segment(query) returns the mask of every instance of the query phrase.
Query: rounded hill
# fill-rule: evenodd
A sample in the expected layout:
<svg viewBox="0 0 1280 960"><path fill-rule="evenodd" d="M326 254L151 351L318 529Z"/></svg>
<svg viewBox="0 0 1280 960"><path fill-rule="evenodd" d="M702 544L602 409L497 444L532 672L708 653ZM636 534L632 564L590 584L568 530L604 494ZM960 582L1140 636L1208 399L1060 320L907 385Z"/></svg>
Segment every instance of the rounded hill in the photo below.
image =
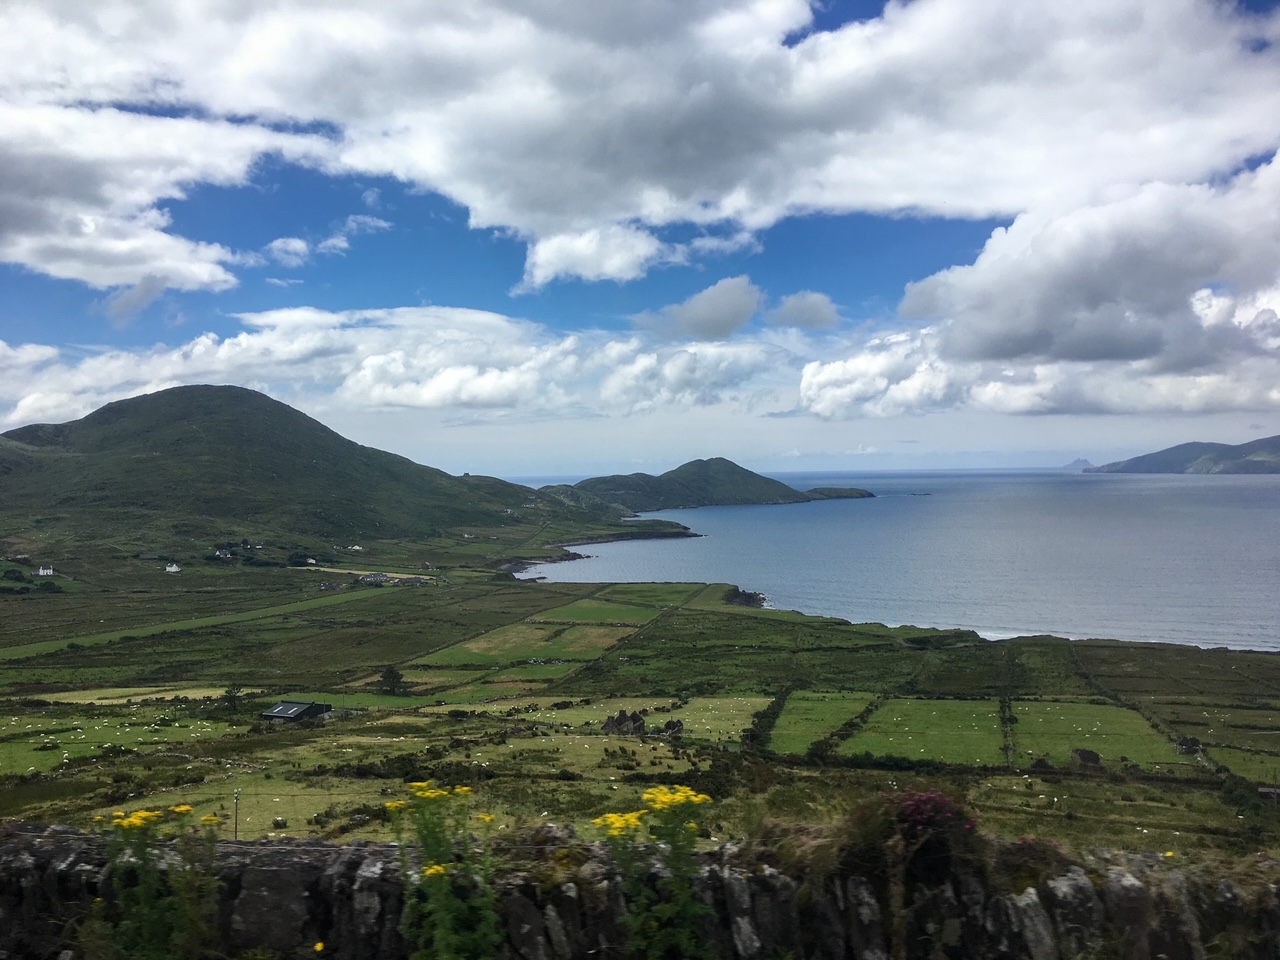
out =
<svg viewBox="0 0 1280 960"><path fill-rule="evenodd" d="M0 447L0 474L4 474L10 507L19 502L32 511L57 514L72 511L147 511L175 519L192 516L233 519L275 529L328 538L383 537L424 538L450 526L491 524L534 499L556 514L573 512L573 508L516 484L485 477L459 477L350 441L299 411L255 391L235 386L182 386L109 404L79 420L61 424L36 424L7 432Z"/></svg>

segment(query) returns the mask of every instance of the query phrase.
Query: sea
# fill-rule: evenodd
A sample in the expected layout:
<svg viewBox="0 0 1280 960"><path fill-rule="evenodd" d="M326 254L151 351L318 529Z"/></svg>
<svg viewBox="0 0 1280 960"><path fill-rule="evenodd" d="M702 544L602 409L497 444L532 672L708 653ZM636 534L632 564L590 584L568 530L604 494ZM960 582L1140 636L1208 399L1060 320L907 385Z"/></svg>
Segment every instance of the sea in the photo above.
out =
<svg viewBox="0 0 1280 960"><path fill-rule="evenodd" d="M589 559L537 565L521 575L562 582L728 582L765 595L769 606L861 622L971 629L987 639L1039 634L1280 651L1280 475L1188 476L1014 471L771 474L799 490L820 486L862 487L876 497L785 505L704 507L644 514L685 524L698 538L627 541L578 547Z"/></svg>

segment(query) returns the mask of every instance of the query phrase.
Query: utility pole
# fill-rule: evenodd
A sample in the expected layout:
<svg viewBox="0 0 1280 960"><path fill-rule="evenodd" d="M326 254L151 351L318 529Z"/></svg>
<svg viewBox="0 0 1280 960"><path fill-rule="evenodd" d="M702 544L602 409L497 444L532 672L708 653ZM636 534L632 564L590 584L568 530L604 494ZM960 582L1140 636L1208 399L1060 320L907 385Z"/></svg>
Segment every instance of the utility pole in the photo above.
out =
<svg viewBox="0 0 1280 960"><path fill-rule="evenodd" d="M239 807L240 801L241 789L237 788L234 791L234 811L233 834L233 840L238 840Z"/></svg>

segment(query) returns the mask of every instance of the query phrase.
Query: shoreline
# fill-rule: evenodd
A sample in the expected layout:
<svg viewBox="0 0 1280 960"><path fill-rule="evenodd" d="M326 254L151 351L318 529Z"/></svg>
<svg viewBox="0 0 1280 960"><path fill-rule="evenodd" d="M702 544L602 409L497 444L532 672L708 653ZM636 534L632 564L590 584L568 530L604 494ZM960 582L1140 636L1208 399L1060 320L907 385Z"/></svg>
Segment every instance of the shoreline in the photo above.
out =
<svg viewBox="0 0 1280 960"><path fill-rule="evenodd" d="M539 559L512 558L501 562L498 567L500 571L517 575L534 566L556 563L564 563L577 560L590 559L592 555L579 553L569 548L596 544L624 542L642 540L701 538L706 535L697 533L682 525L682 530L654 531L639 531L632 535L603 535L547 544L548 547L560 549L565 551L564 555ZM528 580L537 581L545 578L535 577Z"/></svg>

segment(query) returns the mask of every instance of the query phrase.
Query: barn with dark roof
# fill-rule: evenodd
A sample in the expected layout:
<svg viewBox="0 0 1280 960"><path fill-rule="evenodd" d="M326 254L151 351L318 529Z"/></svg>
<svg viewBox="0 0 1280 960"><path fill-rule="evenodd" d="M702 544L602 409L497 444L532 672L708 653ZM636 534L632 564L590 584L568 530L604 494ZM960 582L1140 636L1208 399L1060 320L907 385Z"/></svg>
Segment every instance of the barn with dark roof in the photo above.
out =
<svg viewBox="0 0 1280 960"><path fill-rule="evenodd" d="M275 723L296 722L308 719L316 719L327 720L332 716L332 705L327 703L320 703L312 701L290 700L283 700L269 710L260 713L260 717L262 721Z"/></svg>

